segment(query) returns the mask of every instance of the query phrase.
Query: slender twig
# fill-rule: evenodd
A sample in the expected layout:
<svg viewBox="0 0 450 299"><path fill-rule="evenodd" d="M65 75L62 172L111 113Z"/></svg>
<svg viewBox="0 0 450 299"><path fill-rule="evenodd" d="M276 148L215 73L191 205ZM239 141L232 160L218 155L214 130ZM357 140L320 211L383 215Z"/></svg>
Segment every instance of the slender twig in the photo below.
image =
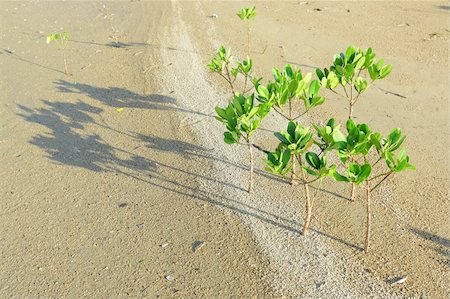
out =
<svg viewBox="0 0 450 299"><path fill-rule="evenodd" d="M371 181L379 177L388 175L390 172L385 173L381 174L375 176L368 179L367 180L367 181Z"/></svg>
<svg viewBox="0 0 450 299"><path fill-rule="evenodd" d="M387 175L383 177L384 178L380 180L374 187L370 189L370 192L374 191L378 186L379 188L379 185L387 179L393 172L391 170Z"/></svg>
<svg viewBox="0 0 450 299"><path fill-rule="evenodd" d="M305 205L306 211L306 215L303 230L303 235L305 236L307 235L311 220L312 208L312 204L309 191L309 187L308 183L304 183L303 186L304 186L304 190L306 197L306 207ZM306 177L305 171L303 167L301 156L299 156L298 159L301 169L303 181L307 182Z"/></svg>
<svg viewBox="0 0 450 299"><path fill-rule="evenodd" d="M225 67L226 72L228 77L228 81L230 85L233 96L234 96L235 93L233 83L232 84L230 73L228 68L228 64L226 64Z"/></svg>
<svg viewBox="0 0 450 299"><path fill-rule="evenodd" d="M290 118L280 111L274 106L273 105L274 111L275 111L283 117L288 120L290 120Z"/></svg>
<svg viewBox="0 0 450 299"><path fill-rule="evenodd" d="M380 157L376 160L378 161L374 161L376 162L372 165L372 169L377 163L378 165L378 162L382 160L382 157Z"/></svg>
<svg viewBox="0 0 450 299"><path fill-rule="evenodd" d="M307 109L306 111L297 116L298 117L292 118L292 121L294 121L306 114L308 111Z"/></svg>
<svg viewBox="0 0 450 299"><path fill-rule="evenodd" d="M368 181L366 181L366 197L367 201L366 216L366 234L365 238L364 251L367 253L369 250L370 230L371 220L371 189L370 189Z"/></svg>
<svg viewBox="0 0 450 299"><path fill-rule="evenodd" d="M339 93L332 89L330 89L330 91L343 98L347 100L349 99L345 96Z"/></svg>
<svg viewBox="0 0 450 299"><path fill-rule="evenodd" d="M344 85L341 84L341 86L342 86L344 91L347 98L348 100L349 97L346 89Z"/></svg>

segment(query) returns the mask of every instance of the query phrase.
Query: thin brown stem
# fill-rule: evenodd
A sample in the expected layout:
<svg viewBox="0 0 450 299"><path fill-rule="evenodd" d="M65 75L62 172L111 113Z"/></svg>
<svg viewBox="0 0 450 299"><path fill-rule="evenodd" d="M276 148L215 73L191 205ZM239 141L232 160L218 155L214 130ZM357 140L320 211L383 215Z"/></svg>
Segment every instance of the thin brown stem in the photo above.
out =
<svg viewBox="0 0 450 299"><path fill-rule="evenodd" d="M306 114L308 111L306 111L297 116L293 118L292 117L292 121L294 121Z"/></svg>
<svg viewBox="0 0 450 299"><path fill-rule="evenodd" d="M347 91L344 85L341 84L341 86L342 86L345 93L347 100L349 97Z"/></svg>
<svg viewBox="0 0 450 299"><path fill-rule="evenodd" d="M392 171L390 172L385 176L372 188L370 190L372 193L378 186L379 188L380 184L384 182L393 172Z"/></svg>
<svg viewBox="0 0 450 299"><path fill-rule="evenodd" d="M385 176L389 174L389 172L381 174L375 176L368 179L368 181L371 181L382 176Z"/></svg>
<svg viewBox="0 0 450 299"><path fill-rule="evenodd" d="M63 53L64 67L64 71L66 75L69 75L69 72L67 67L67 63L66 58L65 51L63 48Z"/></svg>
<svg viewBox="0 0 450 299"><path fill-rule="evenodd" d="M289 117L287 116L276 108L277 107L273 106L274 111L278 113L280 115L286 119L290 121Z"/></svg>
<svg viewBox="0 0 450 299"><path fill-rule="evenodd" d="M352 105L351 101L349 101L349 117L347 118L352 119L353 117L353 103Z"/></svg>
<svg viewBox="0 0 450 299"><path fill-rule="evenodd" d="M249 178L248 193L252 194L254 193L253 182L253 145L251 141L248 142L249 160Z"/></svg>
<svg viewBox="0 0 450 299"><path fill-rule="evenodd" d="M299 160L300 165L302 174L303 181L305 182L303 185L306 198L306 207L305 205L306 211L306 215L304 223L303 231L303 235L306 236L308 233L309 227L311 222L312 210L312 204L310 196L309 187L308 183L307 183L305 171L303 168L302 160L301 155L298 160Z"/></svg>
<svg viewBox="0 0 450 299"><path fill-rule="evenodd" d="M227 80L231 88L231 90L233 95L233 97L235 93L233 83L232 84L230 73L228 67L228 63L227 65L226 63L225 68L227 74L228 80Z"/></svg>
<svg viewBox="0 0 450 299"><path fill-rule="evenodd" d="M367 201L366 220L366 234L365 238L364 251L367 253L369 250L370 230L371 222L371 190L368 181L366 181L366 197Z"/></svg>
<svg viewBox="0 0 450 299"><path fill-rule="evenodd" d="M291 179L290 184L291 186L295 186L296 185L295 181L296 177L296 169L295 165L296 167L295 160L295 154L291 154L292 165L291 174Z"/></svg>
<svg viewBox="0 0 450 299"><path fill-rule="evenodd" d="M354 196L355 198L355 193L356 185L353 181L351 185L351 190L350 201L354 202L355 201Z"/></svg>

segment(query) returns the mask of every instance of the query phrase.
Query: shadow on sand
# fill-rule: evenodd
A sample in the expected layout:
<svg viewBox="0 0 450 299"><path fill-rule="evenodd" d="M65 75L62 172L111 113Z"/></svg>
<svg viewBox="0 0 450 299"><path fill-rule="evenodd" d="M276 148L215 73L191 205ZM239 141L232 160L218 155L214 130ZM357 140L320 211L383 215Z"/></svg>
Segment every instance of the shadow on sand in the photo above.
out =
<svg viewBox="0 0 450 299"><path fill-rule="evenodd" d="M44 150L46 157L57 164L83 168L95 172L111 172L133 178L155 187L174 193L192 198L231 210L237 213L255 218L264 222L295 233L300 232L301 228L301 223L268 212L226 196L222 192L204 191L191 184L176 179L182 174L191 181L197 180L216 184L220 187L233 188L245 193L244 189L226 181L221 181L202 173L196 173L189 168L183 169L149 158L153 152L169 152L177 154L193 163L199 163L203 165L212 161L216 163L225 163L235 167L246 168L216 154L212 149L179 140L168 139L163 136L155 136L123 131L98 121L103 109L79 100L72 102L42 100L42 108L31 109L22 105L18 105L18 115L28 122L44 127L44 133L39 133L31 138L30 143ZM183 113L192 113L207 117L212 117L200 112L178 108L174 98L158 95L143 96L121 88L109 87L97 87L86 84L76 84L61 80L55 83L61 93L74 93L86 95L91 99L112 107L129 107L146 109L179 111ZM101 137L101 133L91 133L97 127L98 131L107 130L130 138L130 142L138 142L149 148L149 154L142 155L111 145ZM358 250L363 250L358 246L336 237L313 228L317 233L335 241ZM272 179L284 180L261 171L259 173Z"/></svg>

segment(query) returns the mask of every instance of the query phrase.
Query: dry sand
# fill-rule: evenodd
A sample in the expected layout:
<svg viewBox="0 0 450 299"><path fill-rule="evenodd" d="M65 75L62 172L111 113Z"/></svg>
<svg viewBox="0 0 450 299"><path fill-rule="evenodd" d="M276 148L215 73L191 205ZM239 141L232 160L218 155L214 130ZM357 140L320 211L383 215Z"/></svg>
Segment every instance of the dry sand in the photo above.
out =
<svg viewBox="0 0 450 299"><path fill-rule="evenodd" d="M447 298L449 294L448 149L448 5L444 2L258 2L252 38L252 52L257 72L268 79L271 67L292 63L307 71L329 65L335 52L344 50L348 44L372 48L395 68L391 76L372 87L356 108L356 120L367 122L384 133L398 125L408 136L406 143L417 171L396 176L375 194L372 253L362 254L364 207L363 194L354 204L335 194L345 192L338 184L327 184L315 191L315 216L312 235L306 239L299 235L303 217L303 201L299 187L293 189L285 182L259 169L256 176L256 195L246 195L245 149L222 144L222 126L211 117L214 105L227 103L226 85L205 70L205 64L219 44L245 50L244 28L234 13L248 3L228 2L131 2L107 3L107 19L101 2L72 3L1 2L0 76L0 161L1 297L76 297L297 298ZM61 51L45 43L45 35L63 27L70 31L71 39L67 49L70 76L64 76ZM330 95L327 103L305 122L314 122L320 115L333 116L342 121L347 113L343 102ZM275 117L265 123L257 141L268 147L276 143L270 131L285 127L284 121ZM389 280L407 274L406 283L391 288ZM114 47L112 26L117 29L121 47ZM194 253L191 246L199 240L207 243ZM258 155L258 169L263 165Z"/></svg>

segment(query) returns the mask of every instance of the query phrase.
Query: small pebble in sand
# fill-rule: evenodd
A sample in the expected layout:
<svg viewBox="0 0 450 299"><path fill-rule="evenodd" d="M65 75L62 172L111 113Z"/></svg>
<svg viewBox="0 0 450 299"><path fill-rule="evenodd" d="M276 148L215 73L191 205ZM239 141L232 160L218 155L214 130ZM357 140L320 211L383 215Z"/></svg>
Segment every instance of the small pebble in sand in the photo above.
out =
<svg viewBox="0 0 450 299"><path fill-rule="evenodd" d="M174 279L174 277L170 275L166 275L165 278L169 281L173 281Z"/></svg>
<svg viewBox="0 0 450 299"><path fill-rule="evenodd" d="M405 283L408 277L406 276L401 276L403 277L399 277L393 280L390 285L393 286Z"/></svg>
<svg viewBox="0 0 450 299"><path fill-rule="evenodd" d="M168 243L164 243L159 246L162 248L164 248L168 246L170 244Z"/></svg>
<svg viewBox="0 0 450 299"><path fill-rule="evenodd" d="M138 227L136 228L143 229L144 227L144 223L139 224L135 225Z"/></svg>
<svg viewBox="0 0 450 299"><path fill-rule="evenodd" d="M192 245L192 251L195 252L196 252L203 247L206 243L207 242L200 240L195 241Z"/></svg>

